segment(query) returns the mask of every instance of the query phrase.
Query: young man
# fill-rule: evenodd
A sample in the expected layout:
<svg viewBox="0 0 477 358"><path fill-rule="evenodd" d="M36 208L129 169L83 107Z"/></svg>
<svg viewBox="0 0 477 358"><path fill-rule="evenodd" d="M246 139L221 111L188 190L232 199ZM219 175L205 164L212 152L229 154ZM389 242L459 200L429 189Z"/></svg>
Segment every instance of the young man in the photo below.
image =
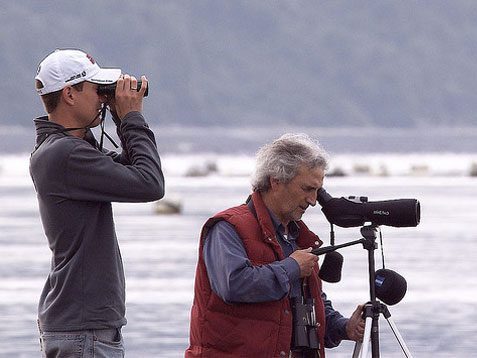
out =
<svg viewBox="0 0 477 358"><path fill-rule="evenodd" d="M125 280L120 252L114 226L111 202L143 202L157 200L164 196L164 179L153 133L148 127L141 113L144 94L147 88L147 80L143 75L141 89L137 91L138 81L133 76L121 75L121 69L101 69L91 56L79 50L64 49L53 52L40 63L36 77L36 87L48 115L35 119L37 139L30 163L30 172L37 194L41 219L52 255L50 272L40 298L38 317L41 346L44 357L68 357L79 353L83 357L124 357L121 328L125 323ZM122 154L99 149L90 129L100 124L103 105L109 105L117 126L117 131L122 144ZM98 85L117 83L114 97L98 95Z"/></svg>
<svg viewBox="0 0 477 358"><path fill-rule="evenodd" d="M322 187L327 161L327 154L306 135L288 134L263 147L257 154L255 174L252 181L253 193L245 204L220 212L206 222L202 230L195 284L195 295L191 315L190 346L186 352L187 357L324 357L324 348L337 346L342 339L361 340L364 332L364 322L361 316L362 305L358 307L350 319L344 318L335 310L321 289L321 282L318 276L318 258L309 251L323 243L300 219L309 206L315 206L318 190Z"/></svg>

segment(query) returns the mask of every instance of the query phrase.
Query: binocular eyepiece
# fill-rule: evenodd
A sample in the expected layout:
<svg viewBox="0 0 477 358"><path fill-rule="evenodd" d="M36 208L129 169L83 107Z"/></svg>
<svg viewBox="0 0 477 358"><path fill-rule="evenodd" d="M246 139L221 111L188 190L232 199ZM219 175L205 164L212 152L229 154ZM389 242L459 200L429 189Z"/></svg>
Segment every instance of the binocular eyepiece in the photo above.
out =
<svg viewBox="0 0 477 358"><path fill-rule="evenodd" d="M99 85L97 91L98 95L104 95L113 96L114 98L117 83L115 81L115 83L104 85ZM137 82L137 91L139 91L141 87L143 81L139 80ZM148 97L149 85L144 94L144 97Z"/></svg>

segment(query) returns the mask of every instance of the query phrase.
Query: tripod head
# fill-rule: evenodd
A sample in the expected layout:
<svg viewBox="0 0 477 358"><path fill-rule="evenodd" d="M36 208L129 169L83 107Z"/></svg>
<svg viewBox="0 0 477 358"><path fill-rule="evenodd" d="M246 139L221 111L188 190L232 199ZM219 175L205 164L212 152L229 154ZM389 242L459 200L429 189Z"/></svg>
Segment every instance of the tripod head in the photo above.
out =
<svg viewBox="0 0 477 358"><path fill-rule="evenodd" d="M376 241L381 235L380 227L376 225L366 225L359 230L364 238L343 244L324 247L313 249L312 253L316 255L326 254L325 259L320 268L320 278L325 281L334 283L339 281L341 277L341 270L343 263L343 257L337 251L338 249L357 244L362 244L364 249L368 250L368 259L370 267L370 296L371 300L378 298L387 304L392 305L396 304L402 300L407 290L407 284L405 278L394 271L384 268L384 253L382 253L383 257L383 267L375 272L374 265L374 251L378 246ZM339 255L339 257L329 256L333 254Z"/></svg>

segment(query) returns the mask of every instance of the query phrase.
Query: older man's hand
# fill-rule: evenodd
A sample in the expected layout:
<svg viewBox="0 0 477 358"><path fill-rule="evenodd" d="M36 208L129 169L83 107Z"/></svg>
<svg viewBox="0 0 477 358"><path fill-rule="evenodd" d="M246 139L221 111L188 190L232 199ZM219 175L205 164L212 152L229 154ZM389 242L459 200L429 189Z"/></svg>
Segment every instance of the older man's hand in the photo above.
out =
<svg viewBox="0 0 477 358"><path fill-rule="evenodd" d="M363 339L365 327L365 322L362 316L363 310L364 305L358 305L356 309L353 313L348 322L346 326L346 331L349 339L360 343Z"/></svg>

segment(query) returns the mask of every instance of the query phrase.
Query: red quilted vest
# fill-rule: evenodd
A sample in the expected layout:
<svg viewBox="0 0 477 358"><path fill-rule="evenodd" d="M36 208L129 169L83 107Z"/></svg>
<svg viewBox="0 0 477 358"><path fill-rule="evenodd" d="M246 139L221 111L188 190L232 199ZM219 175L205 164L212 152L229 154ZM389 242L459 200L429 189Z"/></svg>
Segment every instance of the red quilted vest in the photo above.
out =
<svg viewBox="0 0 477 358"><path fill-rule="evenodd" d="M206 222L201 233L198 264L196 271L194 300L191 312L190 337L190 345L184 357L233 357L268 358L289 356L292 333L292 316L289 298L261 303L243 303L227 304L211 290L202 253L205 238L209 229L218 221L225 220L233 225L242 240L249 259L253 265L261 265L284 259L282 250L275 236L275 230L268 212L259 193L252 193L252 200L256 213L256 217L246 204L220 212ZM320 296L321 282L318 277L318 266L308 279L310 291L316 302L316 312L319 325L319 338L321 345L321 356L324 357L324 342L325 320L324 307ZM301 220L298 224L300 229L297 241L300 248L317 247L323 243Z"/></svg>

